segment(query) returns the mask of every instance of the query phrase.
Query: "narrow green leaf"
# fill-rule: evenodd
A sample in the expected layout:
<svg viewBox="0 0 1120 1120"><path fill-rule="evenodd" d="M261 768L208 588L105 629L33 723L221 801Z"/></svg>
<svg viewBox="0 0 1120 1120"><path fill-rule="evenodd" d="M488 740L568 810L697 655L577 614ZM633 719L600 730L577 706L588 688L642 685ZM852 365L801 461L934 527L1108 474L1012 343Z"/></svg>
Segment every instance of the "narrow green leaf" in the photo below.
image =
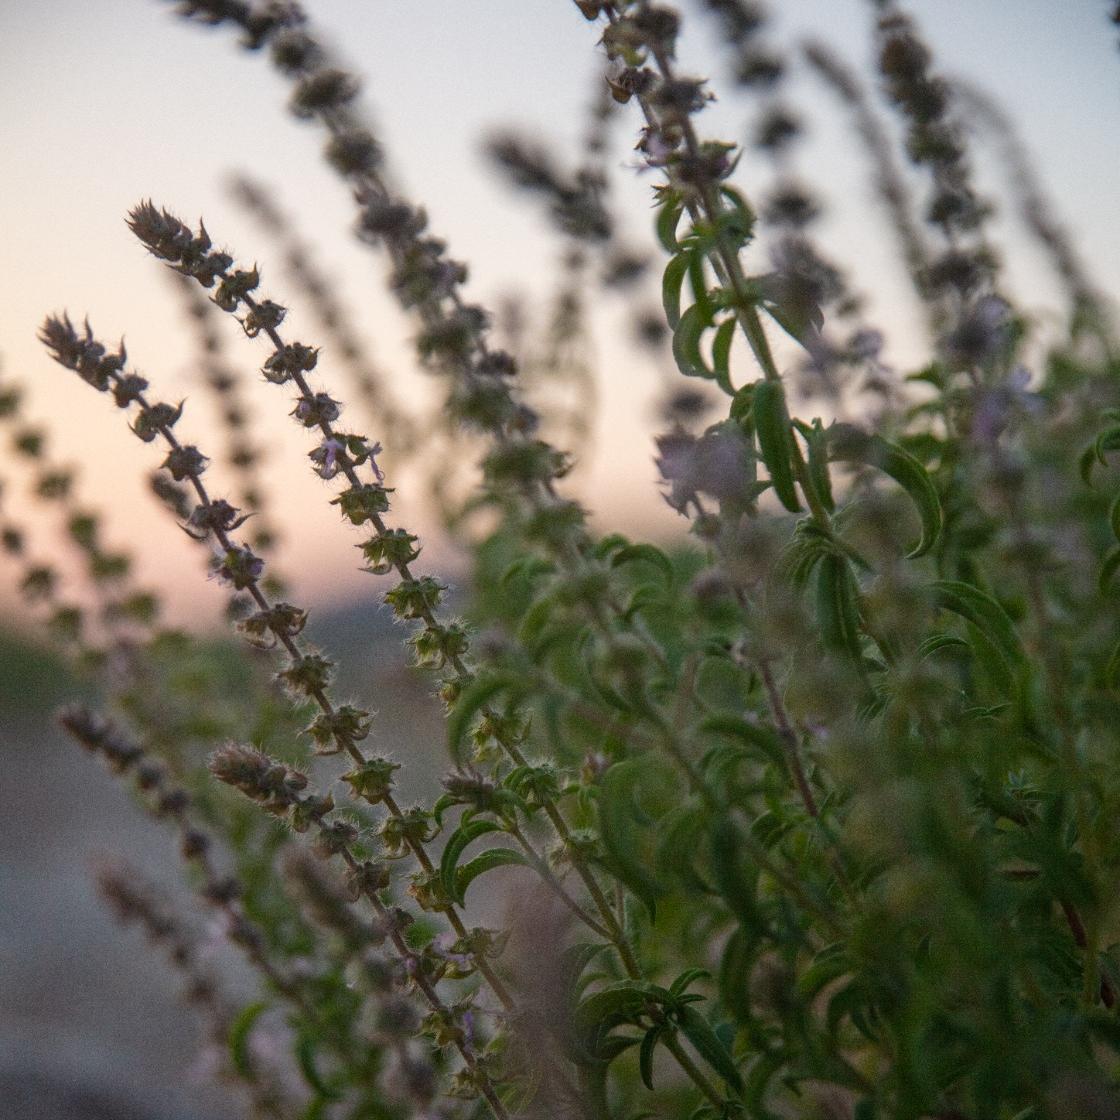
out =
<svg viewBox="0 0 1120 1120"><path fill-rule="evenodd" d="M656 220L656 234L659 241L668 253L677 253L681 247L675 233L684 209L684 201L678 192L666 192Z"/></svg>
<svg viewBox="0 0 1120 1120"><path fill-rule="evenodd" d="M754 212L740 192L727 184L721 186L720 193L731 206L732 221L726 223L725 228L736 235L740 241L740 245L744 244L752 238L756 221L756 217Z"/></svg>
<svg viewBox="0 0 1120 1120"><path fill-rule="evenodd" d="M806 440L808 451L808 469L816 492L825 508L830 512L835 508L828 465L828 437L819 419L814 419L811 426L801 426L800 429Z"/></svg>
<svg viewBox="0 0 1120 1120"><path fill-rule="evenodd" d="M908 554L908 558L919 557L931 549L940 535L943 519L941 505L937 492L929 475L921 463L907 452L875 435L866 433L851 425L836 423L827 430L831 459L837 461L856 462L878 468L895 480L908 494L916 506L922 526L921 538Z"/></svg>
<svg viewBox="0 0 1120 1120"><path fill-rule="evenodd" d="M645 982L627 980L614 983L584 998L576 1008L573 1019L578 1032L585 1035L595 1031L603 1031L621 1023L636 1023L650 1002L664 1003L667 993Z"/></svg>
<svg viewBox="0 0 1120 1120"><path fill-rule="evenodd" d="M749 984L756 942L741 925L733 931L724 949L719 968L718 985L721 1004L740 1023L748 1021L752 1014Z"/></svg>
<svg viewBox="0 0 1120 1120"><path fill-rule="evenodd" d="M685 1035L697 1051L719 1075L737 1091L742 1089L742 1080L730 1054L723 1045L705 1018L693 1006L685 1005L676 1011L676 1017Z"/></svg>
<svg viewBox="0 0 1120 1120"><path fill-rule="evenodd" d="M228 1039L231 1063L236 1071L243 1077L251 1076L251 1059L249 1051L249 1041L251 1032L257 1020L269 1006L267 1002L259 1001L247 1005L235 1016L229 1028Z"/></svg>
<svg viewBox="0 0 1120 1120"><path fill-rule="evenodd" d="M744 840L734 823L725 816L714 822L711 833L712 870L716 889L745 930L755 935L765 930L765 924L756 899L758 873L756 868L741 865L739 857L744 847Z"/></svg>
<svg viewBox="0 0 1120 1120"><path fill-rule="evenodd" d="M797 979L798 992L803 997L810 1000L816 997L827 984L851 971L851 962L844 943L836 942L819 951L810 965Z"/></svg>
<svg viewBox="0 0 1120 1120"><path fill-rule="evenodd" d="M1114 692L1120 692L1120 642L1118 642L1106 663L1103 674L1105 687Z"/></svg>
<svg viewBox="0 0 1120 1120"><path fill-rule="evenodd" d="M507 848L500 848L486 851L460 868L457 873L455 899L460 904L464 903L466 890L473 881L487 872L498 867L513 865L530 866L526 857L516 850Z"/></svg>
<svg viewBox="0 0 1120 1120"><path fill-rule="evenodd" d="M755 818L750 827L751 834L761 847L768 850L774 847L785 836L793 829L794 821L771 810L766 810Z"/></svg>
<svg viewBox="0 0 1120 1120"><path fill-rule="evenodd" d="M1082 455L1080 462L1080 471L1083 481L1091 486L1091 475L1093 467L1097 464L1107 465L1106 452L1120 450L1120 426L1114 426L1100 433L1094 443Z"/></svg>
<svg viewBox="0 0 1120 1120"><path fill-rule="evenodd" d="M918 648L918 656L921 661L945 648L969 649L968 642L954 634L941 633L932 635L923 641Z"/></svg>
<svg viewBox="0 0 1120 1120"><path fill-rule="evenodd" d="M523 556L511 563L500 579L501 587L507 587L518 580L523 579L530 583L539 575L548 574L555 570L554 564L539 557Z"/></svg>
<svg viewBox="0 0 1120 1120"><path fill-rule="evenodd" d="M1113 578L1120 566L1120 546L1113 549L1103 561L1099 575L1098 585L1101 595L1107 595Z"/></svg>
<svg viewBox="0 0 1120 1120"><path fill-rule="evenodd" d="M700 305L695 304L684 312L673 334L672 343L672 352L680 372L686 376L712 379L715 374L707 367L700 349L700 345L703 333L710 325L710 320Z"/></svg>
<svg viewBox="0 0 1120 1120"><path fill-rule="evenodd" d="M1120 495L1119 493L1110 506L1109 517L1110 525L1115 539L1120 542Z"/></svg>
<svg viewBox="0 0 1120 1120"><path fill-rule="evenodd" d="M776 1120L775 1114L764 1107L762 1102L770 1083L786 1063L786 1054L780 1047L768 1052L764 1052L755 1059L748 1073L742 1095L745 1104L762 1120Z"/></svg>
<svg viewBox="0 0 1120 1120"><path fill-rule="evenodd" d="M475 839L485 834L503 830L495 821L476 819L461 825L449 837L443 851L441 859L440 873L448 897L457 898L457 879L458 861L466 847Z"/></svg>
<svg viewBox="0 0 1120 1120"><path fill-rule="evenodd" d="M737 320L733 317L725 320L717 329L712 344L712 366L716 382L728 395L735 395L735 390L730 377L730 354L737 327Z"/></svg>
<svg viewBox="0 0 1120 1120"><path fill-rule="evenodd" d="M751 410L754 390L757 383L751 382L737 390L733 397L730 408L730 417L739 424L744 433L750 435L754 432Z"/></svg>
<svg viewBox="0 0 1120 1120"><path fill-rule="evenodd" d="M700 979L711 979L711 973L706 969L694 967L684 971L671 983L669 988L670 994L675 996L683 994L694 983Z"/></svg>
<svg viewBox="0 0 1120 1120"><path fill-rule="evenodd" d="M704 718L699 725L699 730L703 732L728 736L756 748L766 760L782 764L784 756L783 746L779 737L770 729L751 723L739 716L718 714Z"/></svg>
<svg viewBox="0 0 1120 1120"><path fill-rule="evenodd" d="M623 564L639 561L647 562L659 569L668 585L672 585L674 577L674 570L671 560L663 551L648 543L639 543L624 547L615 553L611 561L612 567L617 567Z"/></svg>
<svg viewBox="0 0 1120 1120"><path fill-rule="evenodd" d="M701 252L695 251L688 254L689 265L688 274L695 304L699 307L705 320L710 323L714 313L713 303L708 291L705 267L705 255Z"/></svg>
<svg viewBox="0 0 1120 1120"><path fill-rule="evenodd" d="M644 903L652 918L656 912L656 900L663 891L648 870L637 858L638 846L635 835L636 829L634 799L637 788L642 779L644 768L640 760L631 760L614 764L605 774L600 784L598 803L601 839L605 850L620 880Z"/></svg>
<svg viewBox="0 0 1120 1120"><path fill-rule="evenodd" d="M800 512L802 508L794 485L792 436L783 385L776 381L760 381L755 384L752 400L752 414L762 459L768 471L776 494L786 509L792 512Z"/></svg>
<svg viewBox="0 0 1120 1120"><path fill-rule="evenodd" d="M862 656L859 638L859 618L854 580L847 561L833 552L821 556L817 570L816 613L824 645L835 652L843 653L858 663Z"/></svg>
<svg viewBox="0 0 1120 1120"><path fill-rule="evenodd" d="M710 888L695 870L694 863L705 822L703 814L696 805L687 803L673 809L657 822L657 844L654 852L653 861L658 880L670 884L678 882L685 884L690 890L707 893Z"/></svg>
<svg viewBox="0 0 1120 1120"><path fill-rule="evenodd" d="M316 1058L316 1039L312 1036L306 1034L299 1037L294 1048L297 1063L306 1082L319 1096L327 1100L334 1100L339 1098L340 1094L338 1090L332 1087L324 1081L318 1070Z"/></svg>
<svg viewBox="0 0 1120 1120"><path fill-rule="evenodd" d="M662 300L667 322L671 330L675 330L681 319L680 303L683 281L689 267L689 254L682 253L670 259L664 271L662 283Z"/></svg>
<svg viewBox="0 0 1120 1120"><path fill-rule="evenodd" d="M958 615L974 625L992 644L1010 666L1019 665L1024 659L1024 652L1013 622L999 603L984 592L964 582L941 580L930 584L929 590L936 605Z"/></svg>
<svg viewBox="0 0 1120 1120"><path fill-rule="evenodd" d="M1081 453L1079 460L1079 474L1083 482L1088 486L1092 486L1092 472L1094 467L1098 461L1095 445L1091 445Z"/></svg>
<svg viewBox="0 0 1120 1120"><path fill-rule="evenodd" d="M658 1024L648 1030L642 1040L639 1053L639 1071L643 1083L649 1090L654 1091L653 1076L653 1058L657 1043L664 1032L665 1028L664 1024Z"/></svg>

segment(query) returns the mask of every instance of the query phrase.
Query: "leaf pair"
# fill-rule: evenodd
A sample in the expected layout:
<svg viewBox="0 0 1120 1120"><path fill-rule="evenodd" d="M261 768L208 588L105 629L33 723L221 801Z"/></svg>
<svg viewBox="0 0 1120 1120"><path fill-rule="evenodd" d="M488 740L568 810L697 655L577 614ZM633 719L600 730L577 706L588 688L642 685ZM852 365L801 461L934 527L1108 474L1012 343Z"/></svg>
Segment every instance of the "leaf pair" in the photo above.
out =
<svg viewBox="0 0 1120 1120"><path fill-rule="evenodd" d="M443 886L448 898L461 907L465 902L465 893L470 884L483 874L498 867L513 865L528 866L529 862L523 854L511 848L492 848L460 867L459 860L468 845L485 834L506 831L504 827L495 821L475 818L464 821L448 839L441 858L440 873Z"/></svg>

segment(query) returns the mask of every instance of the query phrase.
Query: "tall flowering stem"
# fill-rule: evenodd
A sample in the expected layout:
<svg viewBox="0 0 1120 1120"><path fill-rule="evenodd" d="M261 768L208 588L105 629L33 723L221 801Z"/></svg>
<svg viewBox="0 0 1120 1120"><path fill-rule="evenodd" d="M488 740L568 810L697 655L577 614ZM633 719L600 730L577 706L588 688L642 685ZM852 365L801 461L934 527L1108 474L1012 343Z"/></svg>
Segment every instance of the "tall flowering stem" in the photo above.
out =
<svg viewBox="0 0 1120 1120"><path fill-rule="evenodd" d="M118 407L139 409L133 430L145 442L160 437L169 450L164 465L176 481L187 481L199 501L188 521L188 529L200 540L212 539L216 543L215 572L221 581L250 596L258 610L237 625L249 640L262 644L276 643L290 655L289 666L278 675L293 693L313 701L322 712L307 730L323 754L345 752L359 767L346 777L353 790L374 804L384 804L399 826L404 843L417 860L427 881L433 878L436 870L424 846L431 833L423 817L411 821L391 796L391 767L384 760L368 759L357 746L370 733L369 713L346 704L336 708L327 694L332 666L328 659L303 649L297 640L306 622L306 612L287 603L269 601L261 587L265 561L230 536L245 519L224 499L212 500L201 478L208 461L196 446L180 444L172 429L182 415L182 408L147 401L147 379L125 370L127 356L122 345L114 352L96 341L89 326L80 334L67 317L50 316L45 322L40 336L54 358L100 392L111 392ZM211 268L214 276L231 263L227 255L214 253L204 230L196 240L180 225L177 232L189 236L180 256L198 275ZM479 969L504 1005L512 1007L512 1000L487 962L479 960ZM446 904L447 918L462 939L469 933L452 905ZM351 456L371 454L362 440L360 451L348 443ZM312 351L300 347L296 361L307 362ZM377 483L364 492L382 493Z"/></svg>
<svg viewBox="0 0 1120 1120"><path fill-rule="evenodd" d="M294 383L300 395L292 415L305 427L318 429L323 439L310 454L316 473L327 481L341 475L350 485L335 500L345 517L355 525L369 524L375 534L361 547L375 575L394 570L402 581L385 598L400 618L417 621L421 626L412 641L419 664L437 670L449 670L442 695L452 703L476 676L467 659L468 637L462 624L444 621L437 613L444 587L430 577L416 577L409 565L419 555L418 538L401 528L389 528L383 516L389 509L389 490L375 460L380 447L359 435L340 432L335 426L342 405L327 394L313 390L305 376L317 363L317 350L300 343L285 343L278 331L287 310L271 300L252 295L259 283L258 271L234 270L230 255L214 250L204 227L197 235L170 214L146 203L133 210L129 225L154 255L207 288L219 282L213 300L231 314L244 307L243 327L250 337L265 335L275 349L262 368L266 379L276 384ZM553 797L546 794L539 801L573 858L573 863L630 968L636 967L617 921L592 873L578 854L569 829ZM529 764L519 748L516 723L485 709L484 716L491 733L518 768ZM326 721L320 727L321 734L361 763L360 754L345 734ZM435 871L419 840L410 836L409 843L429 880ZM373 783L391 814L404 820L390 793ZM549 457L542 444L525 447L536 462ZM467 934L452 906L447 915L460 938ZM356 469L368 463L373 480L363 481ZM530 862L541 871L546 865L530 850ZM362 778L355 777L355 789L362 789Z"/></svg>

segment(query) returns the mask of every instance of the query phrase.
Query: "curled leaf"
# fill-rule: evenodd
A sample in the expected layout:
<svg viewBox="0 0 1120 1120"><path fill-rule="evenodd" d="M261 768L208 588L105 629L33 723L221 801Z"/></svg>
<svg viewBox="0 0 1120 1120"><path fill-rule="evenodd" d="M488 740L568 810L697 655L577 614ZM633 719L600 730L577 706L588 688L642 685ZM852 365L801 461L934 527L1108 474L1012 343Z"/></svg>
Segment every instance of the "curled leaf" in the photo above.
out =
<svg viewBox="0 0 1120 1120"><path fill-rule="evenodd" d="M495 821L475 819L462 824L449 838L442 854L440 872L446 892L450 898L457 898L458 894L457 872L459 859L467 846L475 839L485 834L503 830Z"/></svg>
<svg viewBox="0 0 1120 1120"><path fill-rule="evenodd" d="M936 605L958 615L974 625L999 653L1009 666L1016 666L1024 660L1024 651L1013 622L1004 609L996 600L977 588L959 581L934 581L929 588L933 600Z"/></svg>
<svg viewBox="0 0 1120 1120"><path fill-rule="evenodd" d="M699 377L712 379L714 375L707 365L700 349L703 332L711 325L709 316L700 304L694 304L683 313L674 331L672 341L672 352L680 372L686 376Z"/></svg>
<svg viewBox="0 0 1120 1120"><path fill-rule="evenodd" d="M940 499L929 475L921 463L907 452L876 435L867 433L851 425L836 422L828 430L830 460L854 462L878 468L898 482L912 499L917 509L922 527L921 538L908 554L908 558L920 557L931 549L940 535L943 519Z"/></svg>
<svg viewBox="0 0 1120 1120"><path fill-rule="evenodd" d="M263 1000L246 1005L234 1018L229 1028L228 1039L231 1063L236 1071L243 1077L249 1077L251 1073L251 1061L249 1049L249 1042L252 1029L263 1012L268 1009L269 1004Z"/></svg>
<svg viewBox="0 0 1120 1120"><path fill-rule="evenodd" d="M527 858L518 851L508 848L496 848L483 853L462 867L458 869L455 882L455 899L460 905L464 904L466 890L473 881L482 875L498 867L514 865L529 866Z"/></svg>

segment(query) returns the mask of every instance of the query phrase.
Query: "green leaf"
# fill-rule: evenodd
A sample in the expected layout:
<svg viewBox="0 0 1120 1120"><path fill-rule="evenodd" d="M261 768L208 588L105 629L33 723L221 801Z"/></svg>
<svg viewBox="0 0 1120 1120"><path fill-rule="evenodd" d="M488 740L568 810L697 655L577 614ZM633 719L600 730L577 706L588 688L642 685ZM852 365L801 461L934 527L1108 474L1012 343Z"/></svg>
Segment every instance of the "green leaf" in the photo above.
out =
<svg viewBox="0 0 1120 1120"><path fill-rule="evenodd" d="M745 434L749 435L753 433L753 422L751 418L751 409L755 387L758 382L751 382L741 388L734 393L729 412L730 418L738 423Z"/></svg>
<svg viewBox="0 0 1120 1120"><path fill-rule="evenodd" d="M781 740L775 732L750 722L739 716L717 714L704 718L699 725L699 731L706 733L724 735L742 742L752 747L756 747L764 759L784 766L784 750Z"/></svg>
<svg viewBox="0 0 1120 1120"><path fill-rule="evenodd" d="M636 813L635 796L645 775L646 767L643 760L631 760L617 763L608 769L600 784L598 802L601 838L606 852L619 878L645 905L651 917L655 917L657 898L664 892L637 856L639 846L635 837Z"/></svg>
<svg viewBox="0 0 1120 1120"><path fill-rule="evenodd" d="M694 804L687 803L673 809L657 822L658 839L653 858L658 880L670 884L679 882L692 891L708 892L710 888L695 870L694 863L698 850L698 846L706 821L703 809Z"/></svg>
<svg viewBox="0 0 1120 1120"><path fill-rule="evenodd" d="M706 969L693 967L684 971L671 983L669 988L670 994L677 996L683 994L694 983L700 979L711 979L711 973Z"/></svg>
<svg viewBox="0 0 1120 1120"><path fill-rule="evenodd" d="M663 197L664 200L660 208L656 222L656 232L658 240L668 253L677 253L681 247L676 235L676 230L684 209L684 198L676 191L666 191Z"/></svg>
<svg viewBox="0 0 1120 1120"><path fill-rule="evenodd" d="M247 1005L235 1016L229 1028L228 1041L231 1061L234 1068L243 1078L252 1076L249 1042L252 1029L261 1015L270 1005L262 1000Z"/></svg>
<svg viewBox="0 0 1120 1120"><path fill-rule="evenodd" d="M815 490L825 508L830 512L835 508L828 465L828 436L819 419L814 419L811 426L798 424L799 429L806 440L808 452L808 469Z"/></svg>
<svg viewBox="0 0 1120 1120"><path fill-rule="evenodd" d="M751 824L750 831L761 847L765 849L770 849L780 842L792 829L795 822L771 810L767 810L757 816Z"/></svg>
<svg viewBox="0 0 1120 1120"><path fill-rule="evenodd" d="M1024 662L1024 652L1013 622L999 603L984 592L964 582L940 580L928 586L935 605L958 615L974 625L995 648L1010 666L1016 666Z"/></svg>
<svg viewBox="0 0 1120 1120"><path fill-rule="evenodd" d="M922 660L946 648L952 648L968 650L970 648L967 641L954 634L940 633L926 638L918 647L918 658Z"/></svg>
<svg viewBox="0 0 1120 1120"><path fill-rule="evenodd" d="M1103 431L1091 446L1085 450L1081 457L1079 466L1082 479L1087 485L1091 485L1091 475L1093 467L1097 464L1106 465L1106 452L1120 450L1120 426L1114 426Z"/></svg>
<svg viewBox="0 0 1120 1120"><path fill-rule="evenodd" d="M680 322L681 316L680 306L683 281L689 266L689 254L682 253L670 259L664 271L662 283L662 301L668 325L674 331Z"/></svg>
<svg viewBox="0 0 1120 1120"><path fill-rule="evenodd" d="M851 961L847 951L847 946L842 942L837 942L826 947L818 952L809 966L797 979L798 993L807 1000L814 999L827 984L851 971Z"/></svg>
<svg viewBox="0 0 1120 1120"><path fill-rule="evenodd" d="M1107 595L1112 580L1120 566L1120 547L1112 550L1102 563L1098 581L1099 590L1102 595Z"/></svg>
<svg viewBox="0 0 1120 1120"><path fill-rule="evenodd" d="M496 822L488 820L471 820L457 828L448 839L441 856L440 874L448 897L462 901L458 896L457 879L458 861L466 847L475 839L485 834L504 830Z"/></svg>
<svg viewBox="0 0 1120 1120"><path fill-rule="evenodd" d="M487 872L497 867L513 865L530 866L529 862L525 856L516 850L508 848L499 848L486 851L460 868L457 873L455 899L460 905L464 904L466 890L473 881Z"/></svg>
<svg viewBox="0 0 1120 1120"><path fill-rule="evenodd" d="M1120 494L1118 494L1111 504L1109 512L1109 522L1115 539L1120 542Z"/></svg>
<svg viewBox="0 0 1120 1120"><path fill-rule="evenodd" d="M766 923L760 911L756 898L758 879L757 867L741 865L739 857L744 847L744 840L734 823L728 817L721 817L714 822L711 832L712 867L715 887L746 931L756 934L764 931Z"/></svg>
<svg viewBox="0 0 1120 1120"><path fill-rule="evenodd" d="M316 1059L316 1038L310 1035L304 1034L297 1039L294 1049L295 1056L302 1075L309 1086L321 1097L327 1100L339 1099L340 1092L325 1082L318 1071Z"/></svg>
<svg viewBox="0 0 1120 1120"><path fill-rule="evenodd" d="M700 349L700 345L703 333L712 323L700 304L695 304L684 312L674 331L672 341L672 352L680 372L686 376L712 379L715 375L707 366Z"/></svg>
<svg viewBox="0 0 1120 1120"><path fill-rule="evenodd" d="M1112 691L1120 693L1120 643L1118 643L1105 666L1104 677L1105 686Z"/></svg>
<svg viewBox="0 0 1120 1120"><path fill-rule="evenodd" d="M735 395L735 390L730 377L730 354L736 331L737 323L736 318L729 318L718 326L712 345L712 358L714 378L722 390L730 395Z"/></svg>
<svg viewBox="0 0 1120 1120"><path fill-rule="evenodd" d="M708 1022L693 1006L686 1005L677 1009L676 1018L683 1032L696 1050L722 1078L738 1091L742 1089L742 1080L730 1054L720 1041Z"/></svg>
<svg viewBox="0 0 1120 1120"><path fill-rule="evenodd" d="M654 1091L653 1076L653 1058L657 1043L666 1029L664 1024L657 1024L649 1029L643 1037L639 1052L639 1071L643 1083L649 1090Z"/></svg>
<svg viewBox="0 0 1120 1120"><path fill-rule="evenodd" d="M846 655L858 664L862 656L859 637L859 617L855 582L846 559L833 553L827 553L820 558L817 571L816 613L823 643L829 649Z"/></svg>
<svg viewBox="0 0 1120 1120"><path fill-rule="evenodd" d="M724 948L718 975L718 987L721 1004L740 1023L748 1021L752 1014L749 985L751 972L755 958L756 939L750 937L741 925L733 931Z"/></svg>
<svg viewBox="0 0 1120 1120"><path fill-rule="evenodd" d="M775 381L762 381L755 384L752 399L752 414L762 459L768 471L776 494L786 509L792 512L800 512L802 508L794 485L793 462L793 440L782 383Z"/></svg>
<svg viewBox="0 0 1120 1120"><path fill-rule="evenodd" d="M664 989L645 982L627 980L614 983L584 998L575 1009L573 1021L577 1036L586 1051L600 1059L607 1057L610 1052L605 1046L607 1033L616 1026L623 1024L639 1025L651 1003L665 1005L670 998Z"/></svg>
<svg viewBox="0 0 1120 1120"><path fill-rule="evenodd" d="M538 576L555 572L555 565L551 562L535 556L523 556L512 562L500 578L500 584L504 589L520 579L524 579L527 583L531 583Z"/></svg>
<svg viewBox="0 0 1120 1120"><path fill-rule="evenodd" d="M699 307L703 317L710 325L714 312L714 308L708 290L705 269L705 258L703 253L694 251L688 254L689 267L688 271L690 286L693 292L695 304Z"/></svg>
<svg viewBox="0 0 1120 1120"><path fill-rule="evenodd" d="M720 193L731 206L731 212L725 216L725 229L737 236L741 245L750 240L753 235L756 219L755 213L738 190L726 184L721 186Z"/></svg>
<svg viewBox="0 0 1120 1120"><path fill-rule="evenodd" d="M940 536L943 520L940 499L929 475L921 463L907 452L875 435L866 433L851 425L836 422L827 430L831 460L854 462L878 468L895 480L908 494L916 506L922 526L921 538L908 554L908 558L916 558L929 551Z"/></svg>
<svg viewBox="0 0 1120 1120"><path fill-rule="evenodd" d="M612 567L618 567L623 564L639 561L647 562L659 569L668 585L672 585L674 578L674 570L671 560L663 551L648 543L639 543L624 547L617 551L611 559Z"/></svg>

